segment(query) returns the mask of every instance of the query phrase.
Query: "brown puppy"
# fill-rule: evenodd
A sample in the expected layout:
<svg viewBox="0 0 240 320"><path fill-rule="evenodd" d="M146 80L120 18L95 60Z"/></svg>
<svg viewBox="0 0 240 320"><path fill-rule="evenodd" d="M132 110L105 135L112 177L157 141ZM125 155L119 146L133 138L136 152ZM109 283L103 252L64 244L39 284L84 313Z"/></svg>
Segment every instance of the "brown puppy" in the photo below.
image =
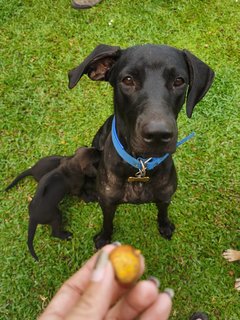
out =
<svg viewBox="0 0 240 320"><path fill-rule="evenodd" d="M73 235L69 232L62 229L62 217L61 212L58 207L59 204L66 194L77 195L87 202L95 200L95 180L100 153L97 149L84 147L78 149L73 157L68 157L63 160L59 166L42 177L38 185L36 193L29 205L29 215L30 215L28 231L28 247L30 252L35 259L39 260L34 250L33 241L36 230L38 224L49 224L52 228L52 236L62 239L69 239Z"/></svg>
<svg viewBox="0 0 240 320"><path fill-rule="evenodd" d="M227 249L227 250L223 252L223 257L230 262L239 261L240 261L240 251L235 250L231 249ZM236 278L235 285L235 289L239 291L240 291L240 278L238 278L237 280Z"/></svg>

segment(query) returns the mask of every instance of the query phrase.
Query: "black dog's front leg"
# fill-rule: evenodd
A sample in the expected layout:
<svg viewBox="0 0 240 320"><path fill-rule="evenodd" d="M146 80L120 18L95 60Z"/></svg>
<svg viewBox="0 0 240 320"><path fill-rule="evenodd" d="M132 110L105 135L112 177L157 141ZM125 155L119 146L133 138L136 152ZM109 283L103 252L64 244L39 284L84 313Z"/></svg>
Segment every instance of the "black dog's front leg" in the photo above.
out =
<svg viewBox="0 0 240 320"><path fill-rule="evenodd" d="M165 238L169 240L170 240L175 229L175 227L168 217L168 207L170 203L171 202L160 202L156 203L158 210L158 226L160 234Z"/></svg>
<svg viewBox="0 0 240 320"><path fill-rule="evenodd" d="M100 249L101 248L105 245L111 242L111 239L113 231L113 221L115 213L117 206L115 205L107 205L100 203L101 208L103 213L103 226L101 232L97 234L94 238L95 245L96 249Z"/></svg>

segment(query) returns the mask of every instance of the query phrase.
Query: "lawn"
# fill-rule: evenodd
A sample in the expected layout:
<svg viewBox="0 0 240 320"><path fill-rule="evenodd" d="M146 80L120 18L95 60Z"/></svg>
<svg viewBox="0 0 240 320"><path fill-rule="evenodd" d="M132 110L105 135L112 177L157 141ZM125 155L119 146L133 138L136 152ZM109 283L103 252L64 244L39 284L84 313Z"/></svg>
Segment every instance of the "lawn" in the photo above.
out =
<svg viewBox="0 0 240 320"><path fill-rule="evenodd" d="M159 236L156 221L156 210L154 205L123 205L119 207L116 216L113 240L131 244L141 249L146 259L147 269L144 276L154 275L161 280L161 288L170 287L176 291L171 319L186 320L194 311L202 310L210 314L210 319L231 320L240 320L239 293L233 289L235 278L240 276L240 264L228 264L220 254L229 247L240 249L239 239L240 219L240 90L239 81L240 69L239 38L240 1L234 0L199 1L186 0L172 1L150 0L104 0L97 6L89 10L78 11L71 8L69 1L0 0L0 21L1 25L0 44L1 55L0 92L0 187L1 191L20 172L31 166L40 158L51 154L72 155L78 146L89 145L97 129L112 112L112 90L109 84L104 82L92 82L85 76L74 90L68 90L67 71L78 65L100 42L124 47L145 43L166 44L191 51L215 70L216 76L214 83L206 97L196 106L192 119L187 119L184 107L179 117L179 138L184 137L194 130L197 136L179 149L174 156L179 178L179 186L170 208L170 215L176 226L176 230L172 240L168 241ZM76 198L66 198L61 205L68 229L75 235L72 241L65 242L51 237L48 226L39 226L35 240L35 248L41 261L36 264L29 254L26 245L29 199L34 195L36 184L30 177L7 193L0 191L0 258L1 264L0 319L35 319L59 287L94 251L92 237L100 230L102 218L98 204L85 204Z"/></svg>

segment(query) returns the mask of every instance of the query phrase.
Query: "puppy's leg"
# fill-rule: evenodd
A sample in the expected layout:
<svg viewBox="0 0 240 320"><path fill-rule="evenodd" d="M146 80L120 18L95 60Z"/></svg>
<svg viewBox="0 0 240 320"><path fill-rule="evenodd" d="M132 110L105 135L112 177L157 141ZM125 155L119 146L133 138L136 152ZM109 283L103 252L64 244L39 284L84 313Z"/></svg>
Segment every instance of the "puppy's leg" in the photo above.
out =
<svg viewBox="0 0 240 320"><path fill-rule="evenodd" d="M55 237L59 238L63 240L67 239L67 240L71 238L72 234L71 232L66 231L62 230L62 218L60 210L57 207L56 210L56 214L54 214L54 218L55 217L50 224L52 228L52 236Z"/></svg>
<svg viewBox="0 0 240 320"><path fill-rule="evenodd" d="M236 261L240 260L240 251L235 250L231 249L227 249L229 250L224 251L222 255L223 255L224 258L230 262Z"/></svg>
<svg viewBox="0 0 240 320"><path fill-rule="evenodd" d="M94 240L96 249L99 249L105 245L109 243L110 243L113 231L113 221L115 213L117 206L115 205L106 205L102 203L100 203L101 208L103 213L103 226L101 232L96 235L95 234Z"/></svg>
<svg viewBox="0 0 240 320"><path fill-rule="evenodd" d="M170 240L175 229L175 227L173 223L169 220L168 215L168 207L170 203L171 202L157 202L156 205L158 209L158 228L161 235L165 238L169 240Z"/></svg>

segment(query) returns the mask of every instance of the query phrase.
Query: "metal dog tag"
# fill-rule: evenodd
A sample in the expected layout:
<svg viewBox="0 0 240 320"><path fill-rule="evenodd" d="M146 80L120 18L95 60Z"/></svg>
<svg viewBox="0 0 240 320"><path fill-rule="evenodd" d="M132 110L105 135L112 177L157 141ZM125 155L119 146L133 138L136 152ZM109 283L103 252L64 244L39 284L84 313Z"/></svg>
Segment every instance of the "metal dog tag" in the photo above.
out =
<svg viewBox="0 0 240 320"><path fill-rule="evenodd" d="M128 182L147 182L151 179L147 176L141 177L142 176L137 176L133 177L128 177Z"/></svg>
<svg viewBox="0 0 240 320"><path fill-rule="evenodd" d="M148 160L144 162L141 159L140 161L142 168L140 168L138 172L135 175L135 177L128 177L128 182L147 182L151 179L147 176L146 175L146 163L152 159L150 157Z"/></svg>

